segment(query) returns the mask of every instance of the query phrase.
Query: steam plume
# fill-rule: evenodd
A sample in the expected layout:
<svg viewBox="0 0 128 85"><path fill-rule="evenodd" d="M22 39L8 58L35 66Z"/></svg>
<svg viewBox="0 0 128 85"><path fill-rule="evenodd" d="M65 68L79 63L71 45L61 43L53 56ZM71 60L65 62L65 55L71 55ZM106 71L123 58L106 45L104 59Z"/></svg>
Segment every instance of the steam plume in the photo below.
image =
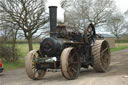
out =
<svg viewBox="0 0 128 85"><path fill-rule="evenodd" d="M47 7L52 6L57 6L57 23L59 24L60 23L64 23L64 13L65 11L62 7L61 9L60 0L48 0L46 4L46 12L49 13L48 9L49 11L49 8Z"/></svg>

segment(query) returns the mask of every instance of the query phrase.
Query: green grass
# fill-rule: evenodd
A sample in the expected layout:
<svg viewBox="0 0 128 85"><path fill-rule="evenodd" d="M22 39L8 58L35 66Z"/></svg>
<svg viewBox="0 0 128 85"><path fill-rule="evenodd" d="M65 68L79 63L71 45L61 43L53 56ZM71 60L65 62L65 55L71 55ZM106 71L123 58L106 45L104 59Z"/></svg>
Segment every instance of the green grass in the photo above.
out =
<svg viewBox="0 0 128 85"><path fill-rule="evenodd" d="M16 46L20 53L18 54L22 57L27 56L27 55L29 51L28 44L27 43L25 44L17 44ZM38 50L39 48L39 44L37 43L35 44L33 44L33 48L34 50Z"/></svg>
<svg viewBox="0 0 128 85"><path fill-rule="evenodd" d="M111 48L111 52L113 52L121 50L128 49L128 43L116 43L115 48Z"/></svg>
<svg viewBox="0 0 128 85"><path fill-rule="evenodd" d="M19 51L19 53L20 57L19 55L20 60L16 62L4 63L3 62L5 70L7 70L19 68L24 67L25 58L24 60L25 56L27 56L28 52L29 52L28 48L28 44L17 44L16 46ZM115 48L111 48L111 52L120 51L118 50L128 49L128 43L116 43L116 44ZM38 50L39 48L39 44L37 43L35 44L33 44L33 49Z"/></svg>
<svg viewBox="0 0 128 85"><path fill-rule="evenodd" d="M15 62L11 62L5 63L3 61L3 63L5 70L5 71L18 68L24 67L25 59L24 59L26 55L27 57L28 51L29 53L28 44L16 44L16 46L19 51L19 58L21 59ZM33 44L33 48L34 50L38 50L39 48L39 44Z"/></svg>
<svg viewBox="0 0 128 85"><path fill-rule="evenodd" d="M116 48L111 48L111 52L113 52L121 50L128 49L128 47L118 47Z"/></svg>
<svg viewBox="0 0 128 85"><path fill-rule="evenodd" d="M15 69L19 68L24 67L24 60L20 60L15 62L11 62L5 63L3 61L3 66L5 71Z"/></svg>

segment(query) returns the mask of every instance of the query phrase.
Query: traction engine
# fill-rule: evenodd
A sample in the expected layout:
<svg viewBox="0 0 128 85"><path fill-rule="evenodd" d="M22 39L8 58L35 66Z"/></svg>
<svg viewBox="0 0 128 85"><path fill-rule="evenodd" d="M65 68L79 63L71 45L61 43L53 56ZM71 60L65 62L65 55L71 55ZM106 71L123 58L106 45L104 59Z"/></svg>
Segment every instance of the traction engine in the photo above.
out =
<svg viewBox="0 0 128 85"><path fill-rule="evenodd" d="M109 45L107 41L102 39L102 40L97 39L95 29L95 27L91 22L88 26L84 31L83 33L77 32L68 32L66 29L66 25L62 24L57 25L57 7L55 6L51 6L49 7L50 13L50 37L48 38L42 39L44 40L40 43L40 47L38 51L33 50L29 52L28 56L26 56L25 63L26 73L28 76L30 78L35 80L36 79L42 79L48 70L49 69L54 69L52 70L59 69L60 69L62 73L62 74L66 79L71 80L75 79L79 76L81 67L86 68L90 67L89 66L93 67L96 72L106 72L109 66L111 58Z"/></svg>

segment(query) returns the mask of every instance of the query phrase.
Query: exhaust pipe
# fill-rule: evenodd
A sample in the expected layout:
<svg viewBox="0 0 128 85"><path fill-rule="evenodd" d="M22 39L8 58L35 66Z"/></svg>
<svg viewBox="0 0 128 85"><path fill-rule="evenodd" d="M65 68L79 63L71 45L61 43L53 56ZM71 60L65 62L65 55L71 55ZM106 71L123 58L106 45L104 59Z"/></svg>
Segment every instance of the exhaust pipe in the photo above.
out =
<svg viewBox="0 0 128 85"><path fill-rule="evenodd" d="M57 23L57 6L49 6L49 10L50 22L50 37L56 37L56 29L57 25L56 27Z"/></svg>

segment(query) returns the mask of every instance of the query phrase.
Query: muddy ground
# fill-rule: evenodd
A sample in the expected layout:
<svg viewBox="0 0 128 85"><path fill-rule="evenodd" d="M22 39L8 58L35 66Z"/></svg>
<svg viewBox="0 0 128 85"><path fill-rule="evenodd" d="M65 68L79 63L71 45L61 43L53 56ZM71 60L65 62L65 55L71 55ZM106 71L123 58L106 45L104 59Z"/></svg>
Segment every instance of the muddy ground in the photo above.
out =
<svg viewBox="0 0 128 85"><path fill-rule="evenodd" d="M13 70L4 72L1 74L0 75L0 85L128 85L128 50L123 50L121 51L113 52L111 56L112 58L110 68L108 72L106 73L96 73L92 68L86 69L82 69L82 70L78 79L74 80L67 80L62 76L61 72L51 73L53 72L47 72L44 78L45 79L39 80L33 80L29 79L25 73L25 72L24 68L20 69Z"/></svg>

